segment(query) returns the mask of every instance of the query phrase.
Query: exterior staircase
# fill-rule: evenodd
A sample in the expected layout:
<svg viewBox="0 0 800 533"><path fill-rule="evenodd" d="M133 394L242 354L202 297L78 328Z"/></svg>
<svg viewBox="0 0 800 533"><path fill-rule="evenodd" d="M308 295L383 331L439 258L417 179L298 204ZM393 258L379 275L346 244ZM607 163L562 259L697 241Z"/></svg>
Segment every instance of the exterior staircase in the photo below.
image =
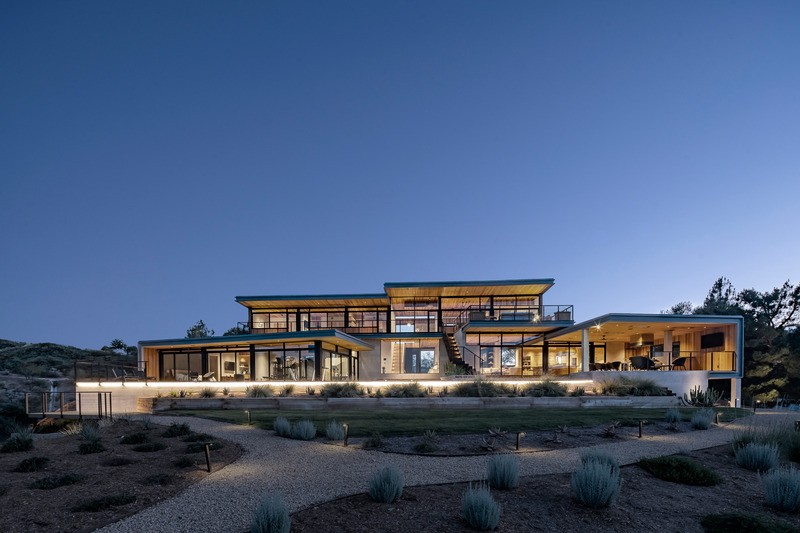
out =
<svg viewBox="0 0 800 533"><path fill-rule="evenodd" d="M455 328L449 327L445 327L443 330L443 335L446 348L450 362L464 370L463 374L471 375L475 373L473 367L464 361L457 342L455 338Z"/></svg>

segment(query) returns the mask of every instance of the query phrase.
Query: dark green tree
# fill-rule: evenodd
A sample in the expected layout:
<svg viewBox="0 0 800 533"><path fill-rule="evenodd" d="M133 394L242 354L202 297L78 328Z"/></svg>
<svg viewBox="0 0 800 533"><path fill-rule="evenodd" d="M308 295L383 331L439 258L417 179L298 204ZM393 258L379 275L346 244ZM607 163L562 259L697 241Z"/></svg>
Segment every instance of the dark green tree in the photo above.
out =
<svg viewBox="0 0 800 533"><path fill-rule="evenodd" d="M186 332L186 338L194 338L209 337L214 335L214 330L210 329L204 324L203 320L199 320L198 322L189 328Z"/></svg>
<svg viewBox="0 0 800 533"><path fill-rule="evenodd" d="M223 333L223 336L242 335L247 333L246 329L243 327L238 325L229 329Z"/></svg>

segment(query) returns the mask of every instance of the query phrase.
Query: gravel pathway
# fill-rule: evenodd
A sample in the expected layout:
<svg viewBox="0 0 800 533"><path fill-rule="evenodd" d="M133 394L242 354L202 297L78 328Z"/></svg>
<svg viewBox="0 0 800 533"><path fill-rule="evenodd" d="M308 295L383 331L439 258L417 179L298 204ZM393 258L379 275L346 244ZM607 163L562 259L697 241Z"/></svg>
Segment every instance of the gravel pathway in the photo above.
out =
<svg viewBox="0 0 800 533"><path fill-rule="evenodd" d="M241 532L248 529L252 514L266 490L280 491L291 512L340 497L365 492L369 477L381 466L391 464L403 471L406 485L421 485L475 480L484 477L488 456L457 457L432 457L390 454L314 442L305 442L276 437L269 431L197 418L164 416L156 419L159 423L188 423L194 431L208 433L240 444L245 450L240 459L188 488L177 496L100 530L104 532L131 532L152 531L167 532L224 531ZM795 413L762 412L755 416L705 431L695 431L594 446L606 449L618 458L621 464L631 464L643 456L655 456L716 446L729 442L735 431L758 425L782 424L799 417ZM572 472L586 447L518 454L522 475L531 475Z"/></svg>

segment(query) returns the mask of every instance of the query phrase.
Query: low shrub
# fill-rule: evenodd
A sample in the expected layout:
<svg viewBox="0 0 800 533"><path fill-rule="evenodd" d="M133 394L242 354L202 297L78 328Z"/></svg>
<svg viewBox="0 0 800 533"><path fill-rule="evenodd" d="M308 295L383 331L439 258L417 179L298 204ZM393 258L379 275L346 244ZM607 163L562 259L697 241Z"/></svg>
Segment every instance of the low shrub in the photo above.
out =
<svg viewBox="0 0 800 533"><path fill-rule="evenodd" d="M690 425L693 429L704 430L711 428L715 415L714 409L704 408L694 412L690 421Z"/></svg>
<svg viewBox="0 0 800 533"><path fill-rule="evenodd" d="M282 386L279 392L279 396L283 397L287 397L292 395L296 386L289 384L286 385Z"/></svg>
<svg viewBox="0 0 800 533"><path fill-rule="evenodd" d="M639 460L638 465L651 474L660 479L671 482L689 485L702 486L711 486L719 484L721 480L720 476L714 471L704 466L698 462L688 457L674 455L651 458L643 458Z"/></svg>
<svg viewBox="0 0 800 533"><path fill-rule="evenodd" d="M452 395L459 397L491 397L508 396L511 392L510 386L503 384L485 381L481 379L476 379L472 381L466 381L455 386L452 390Z"/></svg>
<svg viewBox="0 0 800 533"><path fill-rule="evenodd" d="M60 487L74 484L83 480L86 476L80 474L68 473L69 474L57 475L48 477L37 480L30 484L30 489L51 490Z"/></svg>
<svg viewBox="0 0 800 533"><path fill-rule="evenodd" d="M508 490L515 488L519 485L519 462L515 456L508 454L494 455L489 461L487 469L487 479L489 486L495 489Z"/></svg>
<svg viewBox="0 0 800 533"><path fill-rule="evenodd" d="M191 429L188 424L184 423L172 423L162 434L163 437L170 438L180 437L189 435L192 433Z"/></svg>
<svg viewBox="0 0 800 533"><path fill-rule="evenodd" d="M114 507L126 505L136 501L136 496L131 493L124 492L119 494L101 497L84 501L71 508L71 512L99 512Z"/></svg>
<svg viewBox="0 0 800 533"><path fill-rule="evenodd" d="M37 472L45 469L49 463L50 459L46 457L35 457L37 456L23 459L13 470L15 472Z"/></svg>
<svg viewBox="0 0 800 533"><path fill-rule="evenodd" d="M148 434L141 432L135 433L123 436L120 441L121 443L126 445L141 444L149 442L150 438Z"/></svg>
<svg viewBox="0 0 800 533"><path fill-rule="evenodd" d="M382 435L378 432L372 432L370 436L362 443L362 449L374 449L381 448L384 444Z"/></svg>
<svg viewBox="0 0 800 533"><path fill-rule="evenodd" d="M72 423L74 421L67 419L58 419L47 417L36 423L33 429L34 433L44 434L55 433L60 431Z"/></svg>
<svg viewBox="0 0 800 533"><path fill-rule="evenodd" d="M185 456L182 456L173 462L173 466L180 468L185 468L195 466L196 462L190 458Z"/></svg>
<svg viewBox="0 0 800 533"><path fill-rule="evenodd" d="M605 395L628 396L667 396L671 394L667 388L657 384L654 380L646 378L634 378L623 376L612 379L609 379L602 382L600 389L601 394Z"/></svg>
<svg viewBox="0 0 800 533"><path fill-rule="evenodd" d="M25 427L17 427L8 439L0 447L0 452L5 453L12 453L28 451L34 448L32 433L32 429Z"/></svg>
<svg viewBox="0 0 800 533"><path fill-rule="evenodd" d="M685 394L683 396L683 400L685 404L696 407L711 407L715 406L722 396L722 392L710 388L703 391L699 386L695 386L689 393L689 395Z"/></svg>
<svg viewBox="0 0 800 533"><path fill-rule="evenodd" d="M216 388L210 387L202 387L197 395L201 398L212 398L216 397L217 393L218 392Z"/></svg>
<svg viewBox="0 0 800 533"><path fill-rule="evenodd" d="M205 448L205 442L195 442L189 444L186 449L184 453L189 454L203 452ZM218 450L224 447L222 443L216 442L210 442L209 447L210 451Z"/></svg>
<svg viewBox="0 0 800 533"><path fill-rule="evenodd" d="M582 463L572 475L571 480L571 486L574 498L579 502L589 507L596 508L608 507L616 500L619 494L621 484L619 468L614 468L604 461L590 459Z"/></svg>
<svg viewBox="0 0 800 533"><path fill-rule="evenodd" d="M768 427L759 429L751 428L737 433L732 442L734 450L741 448L750 443L772 444L776 445L785 459L796 462L800 462L800 432L794 430L793 425L789 424L777 424Z"/></svg>
<svg viewBox="0 0 800 533"><path fill-rule="evenodd" d="M166 444L159 442L149 442L147 443L141 444L133 447L132 450L137 452L146 453L151 453L163 450L167 448Z"/></svg>
<svg viewBox="0 0 800 533"><path fill-rule="evenodd" d="M211 441L215 438L209 434L201 433L191 433L180 440L184 442L206 442Z"/></svg>
<svg viewBox="0 0 800 533"><path fill-rule="evenodd" d="M376 472L369 481L368 490L368 494L374 501L382 503L390 503L398 500L401 496L403 491L404 481L402 473L395 466L387 466Z"/></svg>
<svg viewBox="0 0 800 533"><path fill-rule="evenodd" d="M250 385L245 390L245 396L252 398L264 398L271 397L274 395L271 387L267 385Z"/></svg>
<svg viewBox="0 0 800 533"><path fill-rule="evenodd" d="M279 494L273 493L268 493L262 500L254 514L250 529L251 533L289 533L291 525L291 521L287 507Z"/></svg>
<svg viewBox="0 0 800 533"><path fill-rule="evenodd" d="M782 511L793 512L800 511L800 472L794 468L787 469L775 469L768 472L761 477L762 484L767 505L772 508Z"/></svg>
<svg viewBox="0 0 800 533"><path fill-rule="evenodd" d="M101 433L98 425L94 423L88 422L82 422L80 429L80 438L88 442L97 442L101 440Z"/></svg>
<svg viewBox="0 0 800 533"><path fill-rule="evenodd" d="M586 395L586 390L583 386L578 386L569 391L569 396L574 397L581 397Z"/></svg>
<svg viewBox="0 0 800 533"><path fill-rule="evenodd" d="M344 439L344 429L342 425L335 420L330 420L326 426L326 437L330 440L335 441L339 441Z"/></svg>
<svg viewBox="0 0 800 533"><path fill-rule="evenodd" d="M316 437L317 429L314 423L309 420L302 420L292 425L290 432L290 436L292 439L308 441L313 439Z"/></svg>
<svg viewBox="0 0 800 533"><path fill-rule="evenodd" d="M562 397L567 395L567 387L554 381L547 379L537 383L533 383L522 389L522 396L543 397Z"/></svg>
<svg viewBox="0 0 800 533"><path fill-rule="evenodd" d="M435 430L426 430L423 434L421 442L418 443L414 446L414 450L419 453L431 453L437 451L439 448L439 440L437 434Z"/></svg>
<svg viewBox="0 0 800 533"><path fill-rule="evenodd" d="M83 428L83 424L79 421L71 421L71 423L64 426L60 431L61 434L66 435L81 435Z"/></svg>
<svg viewBox="0 0 800 533"><path fill-rule="evenodd" d="M383 390L383 396L391 398L416 398L427 397L428 393L418 382L413 382L408 384L396 384L387 386Z"/></svg>
<svg viewBox="0 0 800 533"><path fill-rule="evenodd" d="M344 382L342 383L331 383L323 386L320 390L320 395L327 398L345 398L360 397L364 395L364 391L362 387L356 383L348 382Z"/></svg>
<svg viewBox="0 0 800 533"><path fill-rule="evenodd" d="M480 530L493 530L497 528L499 524L501 511L499 505L492 496L488 487L482 484L474 486L471 484L462 497L462 516L470 527Z"/></svg>
<svg viewBox="0 0 800 533"><path fill-rule="evenodd" d="M682 416L680 412L677 408L669 408L665 414L664 421L670 424L676 424L682 421Z"/></svg>
<svg viewBox="0 0 800 533"><path fill-rule="evenodd" d="M620 465L617 459L608 452L598 449L591 449L581 454L581 461L583 465L589 462L597 462L605 465L612 470L619 473L620 469Z"/></svg>
<svg viewBox="0 0 800 533"><path fill-rule="evenodd" d="M160 472L147 476L142 482L147 485L158 485L162 486L169 485L174 480L174 476L167 472Z"/></svg>
<svg viewBox="0 0 800 533"><path fill-rule="evenodd" d="M703 516L701 523L706 533L761 533L765 532L776 533L797 533L797 529L790 525L773 519L767 516L742 513L722 513Z"/></svg>
<svg viewBox="0 0 800 533"><path fill-rule="evenodd" d="M106 466L116 467L119 466L125 466L131 464L137 463L139 461L126 457L120 456L116 456L106 460L103 464Z"/></svg>
<svg viewBox="0 0 800 533"><path fill-rule="evenodd" d="M284 417L280 416L276 417L273 423L273 428L277 436L284 437L289 437L291 433L291 423Z"/></svg>
<svg viewBox="0 0 800 533"><path fill-rule="evenodd" d="M773 444L764 444L752 442L735 450L735 458L736 464L750 470L761 472L765 472L778 466L780 462L780 457L777 445Z"/></svg>

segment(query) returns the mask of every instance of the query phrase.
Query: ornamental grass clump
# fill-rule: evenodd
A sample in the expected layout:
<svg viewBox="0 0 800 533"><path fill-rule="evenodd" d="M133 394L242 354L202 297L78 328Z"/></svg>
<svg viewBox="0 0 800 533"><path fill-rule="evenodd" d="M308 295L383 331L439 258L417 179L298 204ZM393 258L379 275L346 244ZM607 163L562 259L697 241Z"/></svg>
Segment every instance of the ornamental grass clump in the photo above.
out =
<svg viewBox="0 0 800 533"><path fill-rule="evenodd" d="M330 420L326 426L326 437L330 440L335 441L339 441L344 439L344 429L342 425L335 420Z"/></svg>
<svg viewBox="0 0 800 533"><path fill-rule="evenodd" d="M471 381L460 383L453 388L452 395L459 397L490 397L509 396L511 393L511 388L507 385L485 381L481 379L476 379Z"/></svg>
<svg viewBox="0 0 800 533"><path fill-rule="evenodd" d="M589 507L596 508L607 507L617 500L620 490L621 482L619 468L615 468L604 461L593 459L589 459L581 464L571 477L571 486L574 498L579 502Z"/></svg>
<svg viewBox="0 0 800 533"><path fill-rule="evenodd" d="M772 508L782 511L793 512L800 511L800 471L792 467L787 469L774 469L768 472L761 477L762 484L767 505Z"/></svg>
<svg viewBox="0 0 800 533"><path fill-rule="evenodd" d="M664 419L668 424L676 424L682 421L682 416L680 412L677 408L671 408L666 411Z"/></svg>
<svg viewBox="0 0 800 533"><path fill-rule="evenodd" d="M736 464L746 469L761 472L765 472L779 466L780 460L780 456L778 446L774 444L764 444L752 442L735 450L735 458Z"/></svg>
<svg viewBox="0 0 800 533"><path fill-rule="evenodd" d="M263 398L272 397L273 393L272 388L266 385L254 385L248 386L245 390L245 396L251 398Z"/></svg>
<svg viewBox="0 0 800 533"><path fill-rule="evenodd" d="M494 455L489 461L487 469L487 480L492 489L509 490L519 486L519 461L512 455L508 454Z"/></svg>
<svg viewBox="0 0 800 533"><path fill-rule="evenodd" d="M463 495L462 500L462 516L470 527L480 530L494 530L499 526L501 512L499 504L495 501L491 494L489 487L483 484L479 484L474 486L471 483Z"/></svg>
<svg viewBox="0 0 800 533"><path fill-rule="evenodd" d="M33 449L33 429L26 427L16 427L11 435L3 444L0 448L0 452L5 453L11 453L27 451Z"/></svg>
<svg viewBox="0 0 800 533"><path fill-rule="evenodd" d="M610 469L619 473L620 469L620 465L617 459L608 452L598 449L591 449L581 454L581 459L582 465L592 461L607 465Z"/></svg>
<svg viewBox="0 0 800 533"><path fill-rule="evenodd" d="M284 437L289 437L291 433L291 425L289 421L284 417L280 416L276 417L273 423L273 428L277 436Z"/></svg>
<svg viewBox="0 0 800 533"><path fill-rule="evenodd" d="M418 398L425 397L429 394L419 383L413 382L408 384L395 384L384 388L382 392L385 397L394 398Z"/></svg>
<svg viewBox="0 0 800 533"><path fill-rule="evenodd" d="M402 473L395 466L387 466L376 472L369 481L368 490L368 494L374 501L382 503L391 503L397 500L401 497L403 491L404 481Z"/></svg>
<svg viewBox="0 0 800 533"><path fill-rule="evenodd" d="M275 493L268 493L262 500L254 514L250 529L251 533L289 533L291 524L288 508L279 494Z"/></svg>
<svg viewBox="0 0 800 533"><path fill-rule="evenodd" d="M200 389L199 394L198 394L200 398L212 398L216 397L217 393L217 389L210 387L204 387Z"/></svg>
<svg viewBox="0 0 800 533"><path fill-rule="evenodd" d="M290 436L292 439L308 441L313 439L316 437L317 429L314 423L309 420L301 420L291 426L290 432Z"/></svg>
<svg viewBox="0 0 800 533"><path fill-rule="evenodd" d="M80 437L85 441L80 444L78 450L80 454L90 454L102 452L106 450L101 441L101 434L99 429L96 425L89 423L84 423L81 428Z"/></svg>
<svg viewBox="0 0 800 533"><path fill-rule="evenodd" d="M177 437L186 436L192 433L191 429L188 424L184 423L172 423L162 434L163 437L169 438L173 438Z"/></svg>
<svg viewBox="0 0 800 533"><path fill-rule="evenodd" d="M324 386L320 389L320 395L327 398L351 398L364 396L364 389L356 383L345 382L343 383L331 383Z"/></svg>
<svg viewBox="0 0 800 533"><path fill-rule="evenodd" d="M711 428L715 415L714 409L704 408L694 413L690 421L690 425L693 429L702 430L706 430Z"/></svg>
<svg viewBox="0 0 800 533"><path fill-rule="evenodd" d="M628 396L667 396L670 394L667 388L657 384L653 379L642 378L618 377L604 381L601 385L601 394L605 395Z"/></svg>
<svg viewBox="0 0 800 533"><path fill-rule="evenodd" d="M49 463L50 459L46 457L30 457L21 461L13 470L15 472L33 472L40 471L45 469Z"/></svg>
<svg viewBox="0 0 800 533"><path fill-rule="evenodd" d="M522 390L522 394L525 396L540 397L562 397L567 395L568 390L566 386L551 380L545 379L543 381L529 385Z"/></svg>

